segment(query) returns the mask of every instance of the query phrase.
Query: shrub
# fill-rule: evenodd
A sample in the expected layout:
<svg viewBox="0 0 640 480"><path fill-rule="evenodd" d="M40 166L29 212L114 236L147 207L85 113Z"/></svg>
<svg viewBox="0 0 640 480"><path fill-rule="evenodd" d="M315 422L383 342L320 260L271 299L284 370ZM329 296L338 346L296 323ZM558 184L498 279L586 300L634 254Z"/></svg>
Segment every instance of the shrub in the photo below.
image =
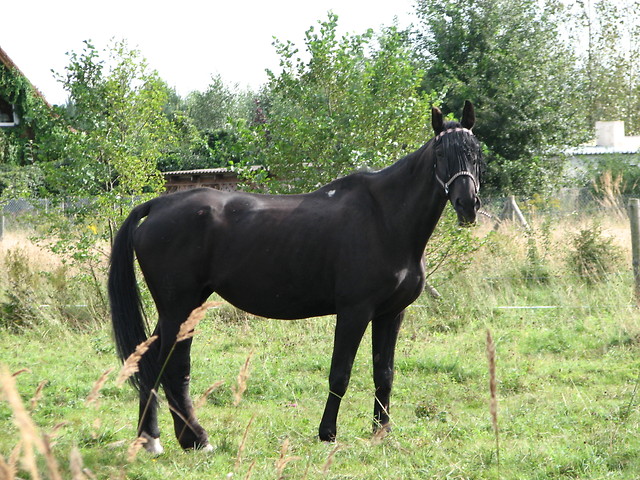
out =
<svg viewBox="0 0 640 480"><path fill-rule="evenodd" d="M17 249L7 251L4 261L4 266L7 277L7 286L5 298L0 305L0 325L15 327L19 327L33 320L38 315L34 306L36 304L34 287L38 280L37 276L30 267L27 254L24 250Z"/></svg>
<svg viewBox="0 0 640 480"><path fill-rule="evenodd" d="M608 275L613 272L621 266L623 256L621 248L613 244L613 239L603 235L602 229L600 225L595 224L590 227L585 228L579 231L573 238L571 242L572 249L567 259L567 263L570 270L582 278L589 284L594 284L605 280Z"/></svg>

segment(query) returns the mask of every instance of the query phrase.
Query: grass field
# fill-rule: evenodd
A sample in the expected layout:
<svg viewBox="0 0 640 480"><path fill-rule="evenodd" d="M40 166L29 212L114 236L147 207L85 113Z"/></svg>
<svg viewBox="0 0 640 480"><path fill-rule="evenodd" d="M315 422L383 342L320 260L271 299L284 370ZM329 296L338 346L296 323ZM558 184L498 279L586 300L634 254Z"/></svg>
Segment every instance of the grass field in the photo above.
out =
<svg viewBox="0 0 640 480"><path fill-rule="evenodd" d="M249 317L227 305L211 310L198 327L193 350L192 393L196 400L211 384L222 381L199 410L199 418L209 433L214 453L182 452L174 438L165 401L161 404L164 456L131 455L137 420L137 400L132 388L115 386L118 365L108 325L99 320L82 327L46 322L23 329L4 328L0 333L0 364L12 373L27 369L13 378L23 402L40 435L47 435L60 478L151 479L163 478L198 479L629 479L640 477L639 401L640 363L640 318L635 303L630 267L622 268L595 283L569 273L565 265L572 233L586 227L578 222L528 239L517 228L506 226L477 253L467 269L452 276L443 271L431 279L443 297L437 300L425 294L409 308L397 348L396 375L391 414L393 430L386 438L372 437L373 383L368 335L361 346L339 418L337 444L320 443L315 436L327 393L327 377L332 345L333 319L329 317L289 322ZM16 466L18 478L33 478L22 459L28 442L7 397L9 387L4 379L5 401L0 402L0 468ZM489 409L489 366L486 353L487 329L492 333L496 348L499 448ZM629 266L629 244L624 219L603 225L603 234L612 236ZM241 402L234 407L232 391L249 356L249 376ZM113 367L95 404L85 402L100 374ZM40 477L54 479L44 455L36 454Z"/></svg>

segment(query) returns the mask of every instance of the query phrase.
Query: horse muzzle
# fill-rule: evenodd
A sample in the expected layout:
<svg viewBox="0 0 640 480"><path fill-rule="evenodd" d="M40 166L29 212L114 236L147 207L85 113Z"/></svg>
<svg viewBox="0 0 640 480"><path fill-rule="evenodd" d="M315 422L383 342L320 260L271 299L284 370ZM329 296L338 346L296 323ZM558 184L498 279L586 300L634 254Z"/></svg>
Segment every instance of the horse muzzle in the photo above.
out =
<svg viewBox="0 0 640 480"><path fill-rule="evenodd" d="M481 203L479 198L476 196L470 201L459 198L452 202L458 218L459 226L471 226L476 223L478 210L480 209Z"/></svg>

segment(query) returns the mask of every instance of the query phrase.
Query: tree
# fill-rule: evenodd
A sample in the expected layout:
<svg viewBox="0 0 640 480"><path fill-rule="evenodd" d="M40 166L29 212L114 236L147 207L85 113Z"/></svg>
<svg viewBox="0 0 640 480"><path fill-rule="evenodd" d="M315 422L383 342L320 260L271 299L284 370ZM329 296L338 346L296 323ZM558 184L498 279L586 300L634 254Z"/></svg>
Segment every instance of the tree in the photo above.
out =
<svg viewBox="0 0 640 480"><path fill-rule="evenodd" d="M445 105L454 111L458 110L466 98L476 102L479 118L477 132L487 146L488 169L485 184L492 192L522 194L543 193L557 185L562 176L563 160L557 153L563 146L573 144L585 138L587 128L582 107L573 100L579 88L573 52L563 41L558 26L564 10L552 0L542 3L535 0L419 0L417 9L422 22L419 39L426 71L424 89L443 92Z"/></svg>
<svg viewBox="0 0 640 480"><path fill-rule="evenodd" d="M580 63L582 88L580 97L587 107L586 112L587 120L592 127L597 120L624 120L627 132L635 135L640 134L640 0L576 0L569 5L573 8L572 38L575 44Z"/></svg>
<svg viewBox="0 0 640 480"><path fill-rule="evenodd" d="M176 139L172 125L163 110L168 98L168 89L155 71L151 71L138 51L129 49L125 41L113 43L110 48L102 52L107 57L102 59L100 53L90 42L86 42L82 53L69 53L70 63L65 74L58 77L71 97L64 117L69 124L68 135L68 150L65 162L52 164L49 171L51 185L56 185L59 193L69 195L108 197L112 200L124 196L139 195L145 192L159 192L163 185L156 165L163 152L173 147Z"/></svg>
<svg viewBox="0 0 640 480"><path fill-rule="evenodd" d="M219 167L225 167L245 161L251 150L251 142L247 143L248 126L254 114L255 104L255 94L250 91L239 91L237 87L226 85L221 76L215 75L204 92L193 91L183 101L173 91L167 113L177 129L180 140L176 149L165 154L158 165L162 171Z"/></svg>
<svg viewBox="0 0 640 480"><path fill-rule="evenodd" d="M265 122L256 122L262 135L261 158L275 180L272 190L294 192L307 191L355 169L383 167L424 143L430 135L430 107L434 97L419 92L422 73L413 62L412 48L407 35L394 27L386 28L377 36L370 30L361 35L337 35L337 16L329 13L328 20L319 23L319 32L313 26L305 33L308 61L301 58L295 45L290 42L275 41L282 71L278 74L270 72L267 88L268 103L264 104Z"/></svg>

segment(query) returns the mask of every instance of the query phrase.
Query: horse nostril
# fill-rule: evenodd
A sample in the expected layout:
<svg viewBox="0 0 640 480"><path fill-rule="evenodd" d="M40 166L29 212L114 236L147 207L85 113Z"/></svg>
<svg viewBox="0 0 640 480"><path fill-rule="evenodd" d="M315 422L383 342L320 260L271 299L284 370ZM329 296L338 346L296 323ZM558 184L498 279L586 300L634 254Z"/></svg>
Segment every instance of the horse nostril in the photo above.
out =
<svg viewBox="0 0 640 480"><path fill-rule="evenodd" d="M479 203L477 199L473 200L472 199L468 199L456 198L454 206L456 210L462 210L464 211L473 209L475 212L479 207Z"/></svg>

